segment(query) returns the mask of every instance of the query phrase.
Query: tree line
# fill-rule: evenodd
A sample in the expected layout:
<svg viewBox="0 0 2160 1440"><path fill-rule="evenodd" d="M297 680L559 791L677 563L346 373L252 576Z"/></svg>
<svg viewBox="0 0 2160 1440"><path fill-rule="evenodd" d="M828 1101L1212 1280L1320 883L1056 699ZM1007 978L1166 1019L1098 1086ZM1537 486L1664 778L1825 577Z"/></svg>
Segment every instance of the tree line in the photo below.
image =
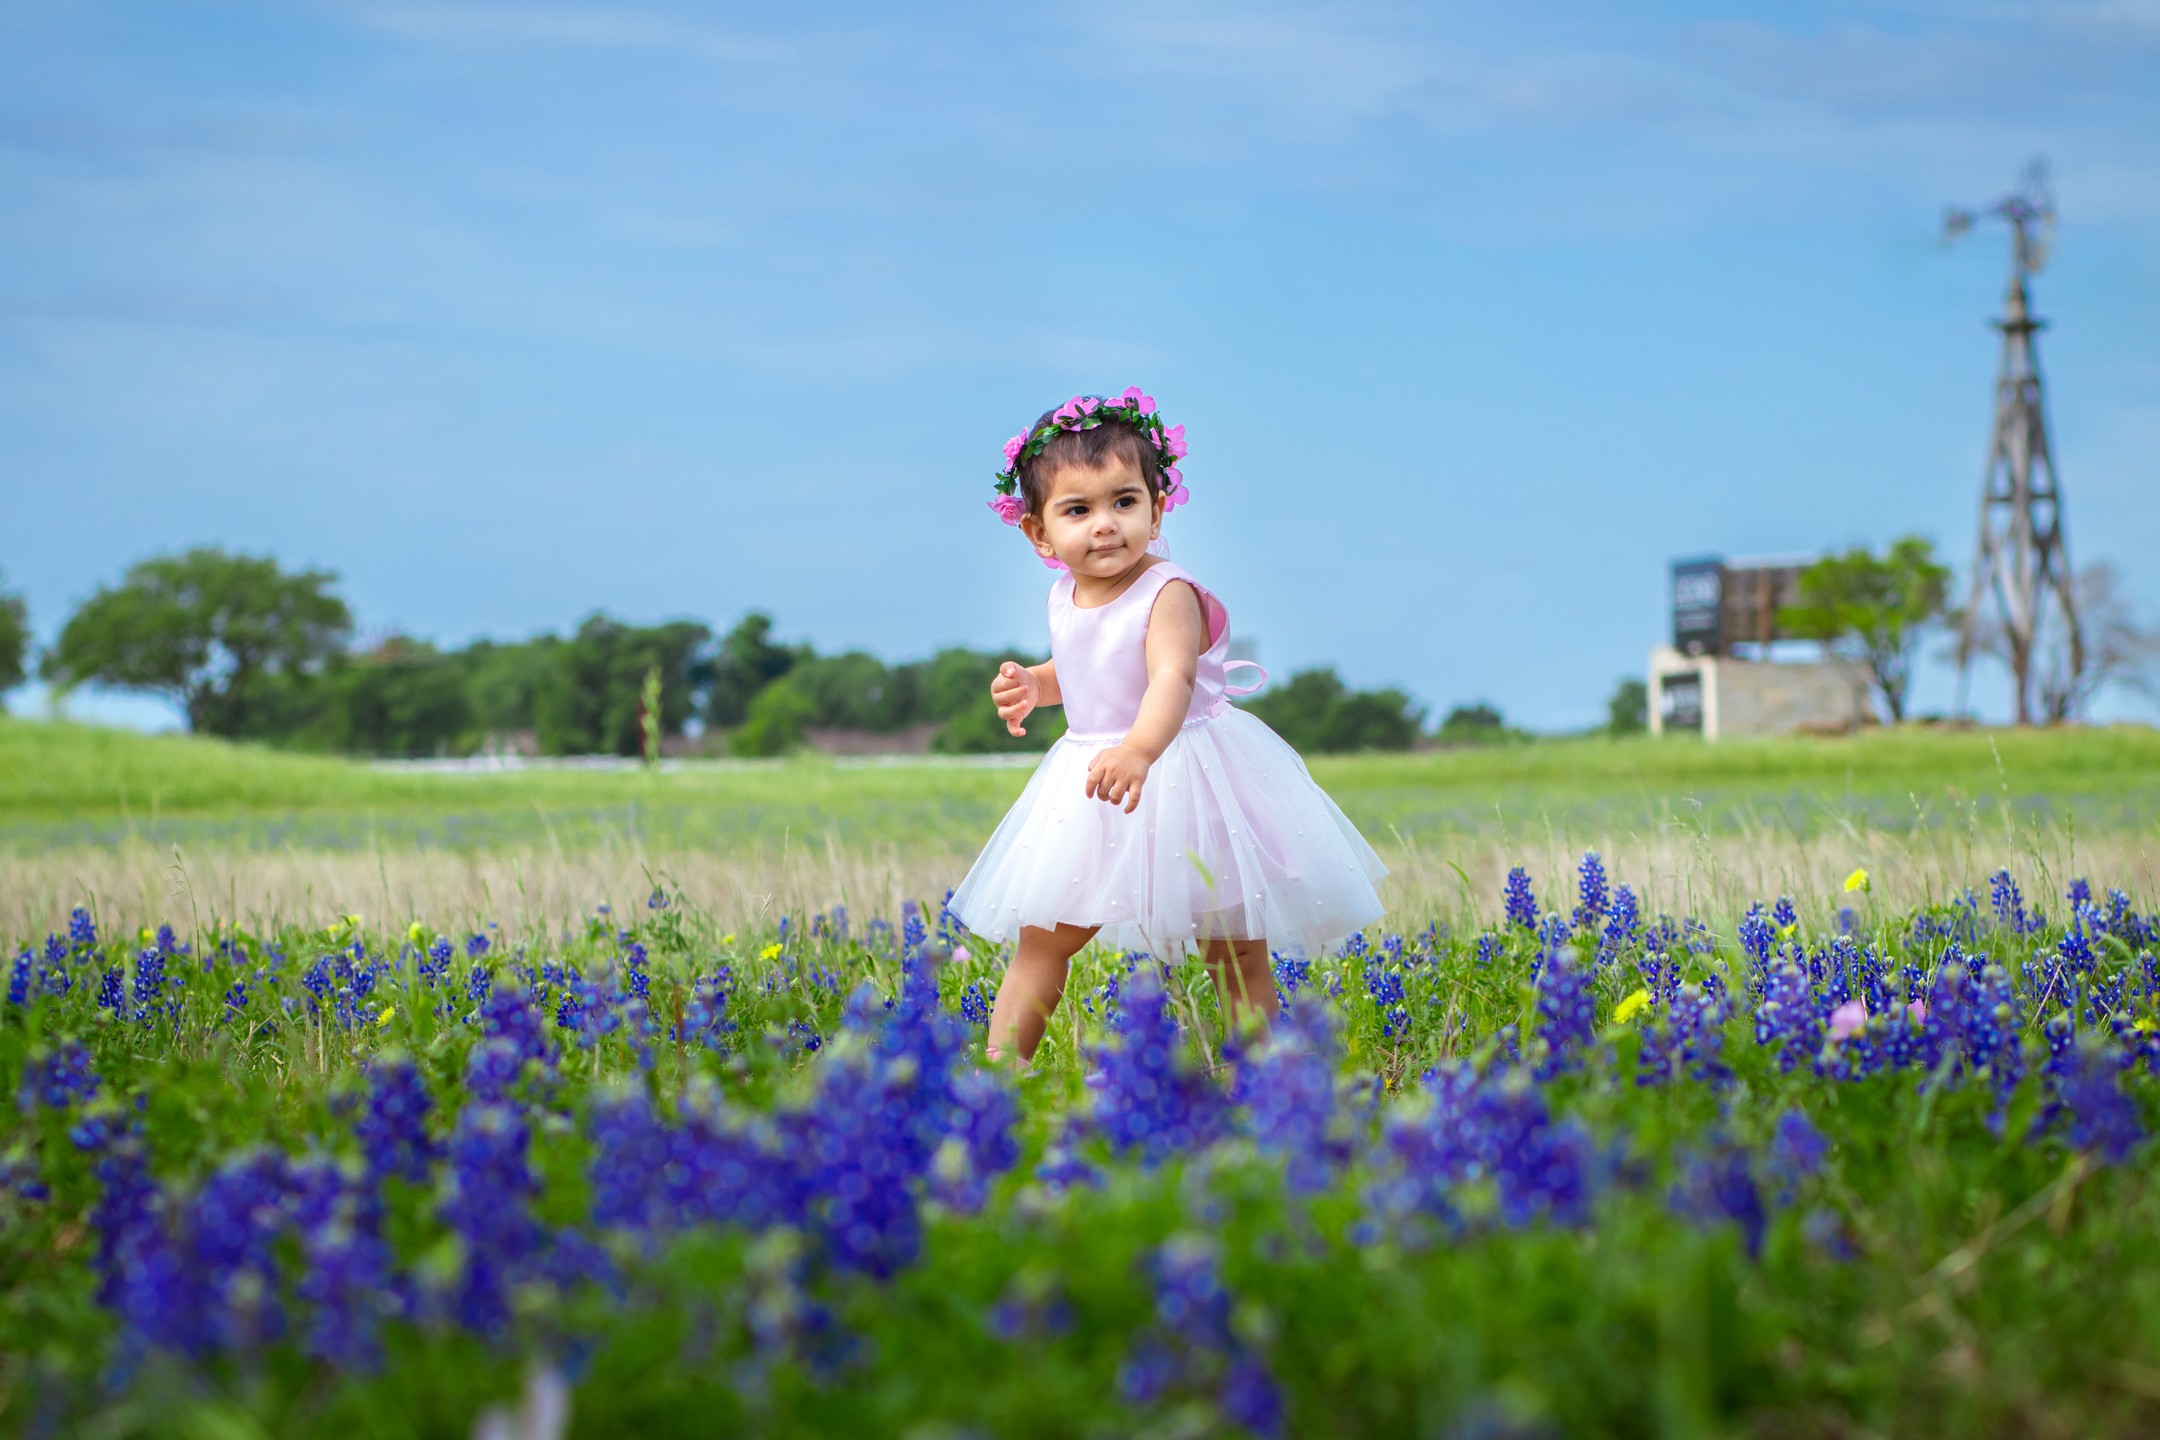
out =
<svg viewBox="0 0 2160 1440"><path fill-rule="evenodd" d="M470 754L518 740L547 755L654 755L668 739L698 733L704 752L779 756L803 745L820 729L912 738L946 754L1043 749L1062 733L1062 713L1049 711L1020 738L1008 735L987 698L991 678L1004 659L1034 663L1042 657L950 647L919 661L891 664L861 650L828 655L774 638L772 617L753 611L722 635L693 619L638 626L596 612L569 634L444 648L398 633L356 647L354 617L329 571L284 569L274 559L204 547L142 561L78 606L35 668L59 690L91 684L157 696L176 706L193 732L301 749L390 757ZM1303 751L1403 749L1422 738L1426 713L1401 690L1355 691L1325 667L1292 675L1247 705ZM22 600L0 592L0 692L24 680L33 656Z"/></svg>

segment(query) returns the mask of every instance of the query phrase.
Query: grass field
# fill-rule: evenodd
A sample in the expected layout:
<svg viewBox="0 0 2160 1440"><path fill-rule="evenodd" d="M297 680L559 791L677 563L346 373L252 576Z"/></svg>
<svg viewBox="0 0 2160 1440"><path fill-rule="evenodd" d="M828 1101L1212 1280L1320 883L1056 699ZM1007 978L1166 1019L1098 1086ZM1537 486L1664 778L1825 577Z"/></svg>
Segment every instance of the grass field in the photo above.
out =
<svg viewBox="0 0 2160 1440"><path fill-rule="evenodd" d="M2160 1426L2160 1288L2148 1252L2160 1211L2148 1140L2160 1101L2160 740L2143 730L1903 734L1745 745L1547 742L1500 750L1322 759L1313 769L1389 859L1387 922L1331 955L1277 963L1292 1022L1232 1048L1201 968L1090 950L1027 1077L975 1068L1002 950L938 930L936 902L1027 776L1024 769L804 761L635 773L414 774L186 739L0 722L0 933L15 954L0 1015L0 1434L461 1435L535 1375L560 1388L575 1433L1266 1436L2143 1436Z"/></svg>
<svg viewBox="0 0 2160 1440"><path fill-rule="evenodd" d="M817 759L687 766L655 773L554 770L469 774L414 772L179 737L0 719L0 922L19 932L55 924L78 899L98 896L129 924L169 917L176 902L202 913L316 923L330 913L461 915L529 923L643 895L661 873L731 921L845 901L883 913L951 886L1027 777L1026 769L946 763L849 764ZM1726 743L1566 740L1493 748L1315 759L1313 771L1396 869L1387 897L1405 921L1490 912L1506 869L1520 862L1550 874L1596 847L1669 904L1717 911L1764 892L1828 895L1854 864L1869 864L1896 903L1926 903L2011 860L2067 874L2080 858L2132 885L2160 873L2160 731L2122 728L2033 732L1915 730L1842 739Z"/></svg>

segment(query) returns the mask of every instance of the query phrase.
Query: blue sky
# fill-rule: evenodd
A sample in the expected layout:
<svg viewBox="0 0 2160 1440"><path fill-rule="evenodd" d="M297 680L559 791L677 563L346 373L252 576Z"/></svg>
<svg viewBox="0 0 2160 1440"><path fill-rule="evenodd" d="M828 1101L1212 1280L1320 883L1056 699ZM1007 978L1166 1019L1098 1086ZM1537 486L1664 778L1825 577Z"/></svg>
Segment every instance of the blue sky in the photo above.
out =
<svg viewBox="0 0 2160 1440"><path fill-rule="evenodd" d="M2065 225L2037 296L2074 555L2117 563L2148 618L2160 604L2160 2L2032 4L938 4L80 4L0 8L0 565L49 636L73 604L147 553L208 541L336 570L364 625L455 641L569 626L595 607L638 620L770 610L785 635L907 659L948 643L1042 645L1045 572L984 507L1002 439L1068 393L1142 384L1189 430L1192 506L1171 517L1172 553L1220 591L1273 670L1331 661L1357 684L1399 683L1436 708L1480 697L1541 728L1588 723L1665 628L1664 567L1683 553L1793 553L1919 531L1969 561L2007 247L1999 230L1940 245L1941 206L2002 194L2030 154L2052 157ZM1948 673L1931 668L1919 703L1947 707Z"/></svg>

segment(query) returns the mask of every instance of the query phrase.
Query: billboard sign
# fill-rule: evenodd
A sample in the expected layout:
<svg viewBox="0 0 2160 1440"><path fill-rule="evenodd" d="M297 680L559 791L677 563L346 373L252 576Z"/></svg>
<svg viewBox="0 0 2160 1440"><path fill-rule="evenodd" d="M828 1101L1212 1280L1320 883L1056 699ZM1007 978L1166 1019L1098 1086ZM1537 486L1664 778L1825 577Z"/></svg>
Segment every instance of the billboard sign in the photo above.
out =
<svg viewBox="0 0 2160 1440"><path fill-rule="evenodd" d="M1717 557L1675 561L1672 568L1673 647L1686 655L1721 654L1723 642L1724 565Z"/></svg>
<svg viewBox="0 0 2160 1440"><path fill-rule="evenodd" d="M1700 671L1668 672L1660 677L1657 699L1662 731L1668 733L1676 731L1702 732L1704 723L1703 683Z"/></svg>

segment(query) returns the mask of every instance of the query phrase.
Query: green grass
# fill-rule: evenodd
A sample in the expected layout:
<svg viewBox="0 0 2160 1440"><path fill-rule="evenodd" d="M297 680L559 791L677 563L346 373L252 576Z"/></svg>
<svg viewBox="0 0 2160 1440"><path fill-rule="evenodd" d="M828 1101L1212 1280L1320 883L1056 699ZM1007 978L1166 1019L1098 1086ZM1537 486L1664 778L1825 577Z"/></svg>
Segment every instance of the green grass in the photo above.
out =
<svg viewBox="0 0 2160 1440"><path fill-rule="evenodd" d="M140 837L343 846L378 840L457 848L623 834L712 848L833 833L856 843L973 844L1025 784L1026 770L940 764L844 765L821 759L693 766L661 774L561 771L446 775L377 769L361 763L179 736L153 736L68 724L0 719L0 844L33 845ZM1316 758L1313 772L1367 833L1381 839L1523 828L1642 825L1678 818L1715 827L1753 820L1806 831L1832 818L1895 828L1960 823L2007 808L2107 831L2149 828L2160 813L2160 730L2122 727L2052 731L1911 730L1847 738L1725 742L1575 739L1476 749Z"/></svg>

